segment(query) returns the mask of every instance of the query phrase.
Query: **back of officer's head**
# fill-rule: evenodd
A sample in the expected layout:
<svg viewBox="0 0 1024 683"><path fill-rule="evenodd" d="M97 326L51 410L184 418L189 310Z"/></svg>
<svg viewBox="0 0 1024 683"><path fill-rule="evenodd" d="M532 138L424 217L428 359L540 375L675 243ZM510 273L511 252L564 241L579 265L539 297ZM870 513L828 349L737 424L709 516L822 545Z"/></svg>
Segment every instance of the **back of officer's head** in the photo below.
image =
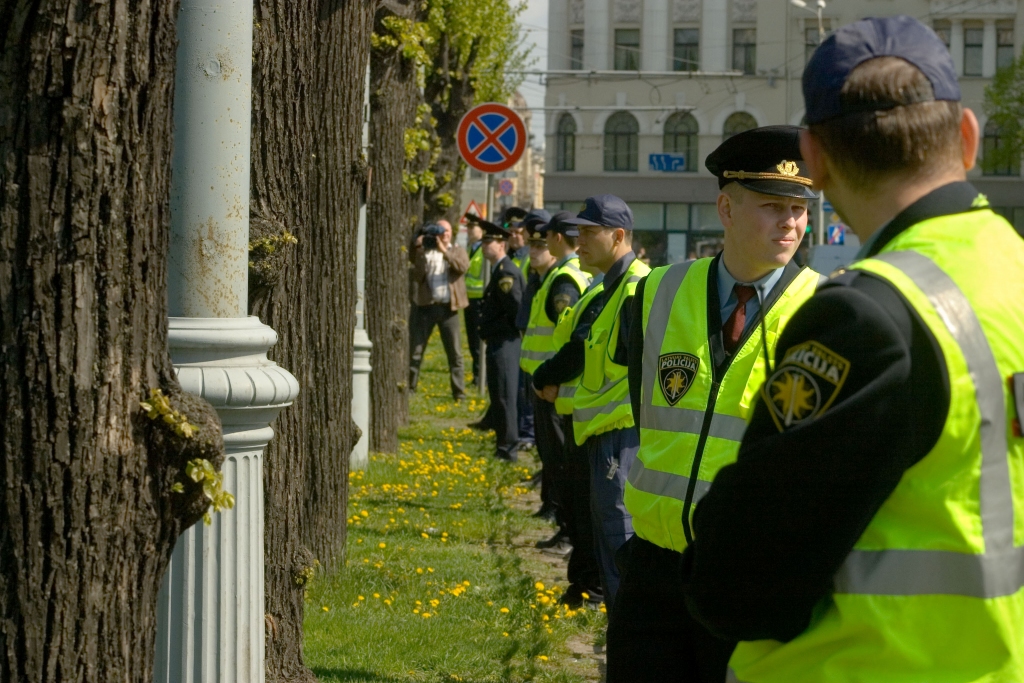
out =
<svg viewBox="0 0 1024 683"><path fill-rule="evenodd" d="M804 73L803 84L809 128L831 164L855 190L865 191L890 178L938 175L963 168L961 137L962 106L952 59L942 42L930 29L911 17L889 17L880 19L867 19L842 27L815 52Z"/></svg>

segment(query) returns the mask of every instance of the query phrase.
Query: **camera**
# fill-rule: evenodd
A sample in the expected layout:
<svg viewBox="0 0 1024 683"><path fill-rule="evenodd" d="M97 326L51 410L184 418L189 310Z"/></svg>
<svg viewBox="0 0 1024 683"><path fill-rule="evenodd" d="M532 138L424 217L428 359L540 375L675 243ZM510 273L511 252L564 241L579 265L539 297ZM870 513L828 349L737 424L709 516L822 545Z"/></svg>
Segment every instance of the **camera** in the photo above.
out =
<svg viewBox="0 0 1024 683"><path fill-rule="evenodd" d="M425 250L434 250L438 248L438 238L445 234L445 228L440 225L431 223L425 226L420 230L423 237L422 245Z"/></svg>

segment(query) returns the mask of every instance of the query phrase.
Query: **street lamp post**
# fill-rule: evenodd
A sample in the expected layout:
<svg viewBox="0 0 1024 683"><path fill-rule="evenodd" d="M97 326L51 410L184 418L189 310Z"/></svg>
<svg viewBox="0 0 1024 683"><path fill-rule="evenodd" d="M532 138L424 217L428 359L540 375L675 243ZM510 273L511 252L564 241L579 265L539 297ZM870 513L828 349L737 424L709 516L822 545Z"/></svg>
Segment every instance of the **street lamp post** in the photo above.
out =
<svg viewBox="0 0 1024 683"><path fill-rule="evenodd" d="M811 9L805 0L790 0L791 5L815 14L817 18L818 36L818 45L820 46L824 40L825 34L823 19L823 11L826 6L825 0L816 0L815 8ZM819 245L825 243L824 211L825 198L823 193L819 193L817 204L815 227L815 244Z"/></svg>

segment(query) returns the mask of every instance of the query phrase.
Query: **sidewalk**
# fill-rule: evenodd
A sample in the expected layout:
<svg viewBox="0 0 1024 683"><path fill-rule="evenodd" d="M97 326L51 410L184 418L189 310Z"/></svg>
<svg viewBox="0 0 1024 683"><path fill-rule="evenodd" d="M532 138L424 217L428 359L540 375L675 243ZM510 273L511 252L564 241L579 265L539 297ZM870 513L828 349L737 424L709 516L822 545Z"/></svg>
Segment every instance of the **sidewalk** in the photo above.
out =
<svg viewBox="0 0 1024 683"><path fill-rule="evenodd" d="M317 574L307 591L305 660L321 681L412 682L601 681L604 654L595 654L595 643L604 643L605 615L588 609L569 610L557 602L565 585L565 561L537 551L532 544L554 532L551 525L529 517L539 506L539 492L522 484L539 466L533 452L521 453L520 463L510 465L493 459L493 434L483 435L463 427L483 414L487 400L470 398L457 405L450 400L444 354L436 335L425 354L418 393L412 397L410 423L403 431L398 455L371 454L370 470L351 474L346 569L334 575Z"/></svg>

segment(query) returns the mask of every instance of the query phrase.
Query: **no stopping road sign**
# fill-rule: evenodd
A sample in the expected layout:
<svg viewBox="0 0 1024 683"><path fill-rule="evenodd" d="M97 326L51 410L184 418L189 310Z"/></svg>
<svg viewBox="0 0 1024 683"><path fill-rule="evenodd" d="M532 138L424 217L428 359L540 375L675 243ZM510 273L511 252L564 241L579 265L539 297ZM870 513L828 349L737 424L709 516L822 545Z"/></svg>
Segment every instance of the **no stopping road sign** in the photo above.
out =
<svg viewBox="0 0 1024 683"><path fill-rule="evenodd" d="M473 108L460 121L457 136L458 145L461 156L473 168L484 173L495 173L510 169L521 157L527 145L527 134L522 120L510 107L496 103L486 103Z"/></svg>

